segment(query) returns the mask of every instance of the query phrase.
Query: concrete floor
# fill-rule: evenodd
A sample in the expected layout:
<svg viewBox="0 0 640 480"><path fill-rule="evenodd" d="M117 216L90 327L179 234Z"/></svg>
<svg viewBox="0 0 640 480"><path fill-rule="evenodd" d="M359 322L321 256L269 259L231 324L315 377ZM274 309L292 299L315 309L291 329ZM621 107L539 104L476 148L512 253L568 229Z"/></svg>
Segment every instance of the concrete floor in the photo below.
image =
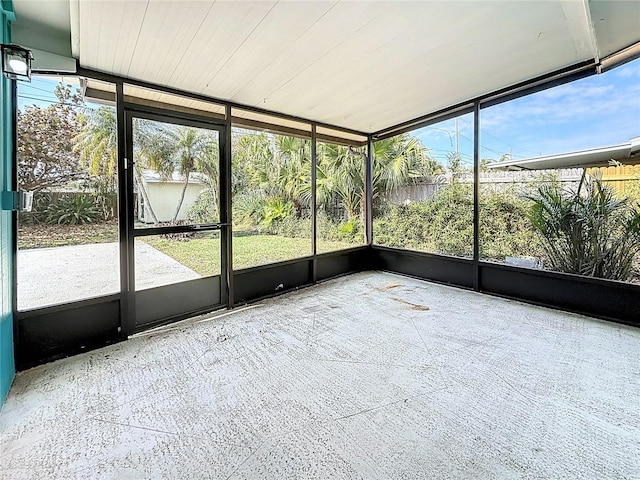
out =
<svg viewBox="0 0 640 480"><path fill-rule="evenodd" d="M127 342L19 373L0 416L0 478L168 478L271 479L295 478L562 479L639 479L640 471L640 330L389 274L367 272L346 277L233 312L199 318L135 338Z"/></svg>
<svg viewBox="0 0 640 480"><path fill-rule="evenodd" d="M18 250L18 276L17 297L19 310L32 309L120 292L119 269L119 243L97 243L93 244ZM135 241L136 289L143 289L202 277L199 274L158 250L143 242Z"/></svg>

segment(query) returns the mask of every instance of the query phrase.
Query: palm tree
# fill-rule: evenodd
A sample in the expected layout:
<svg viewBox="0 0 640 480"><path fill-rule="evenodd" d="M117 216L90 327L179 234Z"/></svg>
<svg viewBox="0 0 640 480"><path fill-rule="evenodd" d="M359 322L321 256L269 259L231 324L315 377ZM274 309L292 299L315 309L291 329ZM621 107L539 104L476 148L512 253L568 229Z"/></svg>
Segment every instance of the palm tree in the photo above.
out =
<svg viewBox="0 0 640 480"><path fill-rule="evenodd" d="M374 201L383 194L395 189L444 172L443 167L428 155L428 150L417 138L405 133L397 136L375 142L373 156L373 197Z"/></svg>
<svg viewBox="0 0 640 480"><path fill-rule="evenodd" d="M74 150L79 153L81 166L87 167L91 175L112 177L116 170L117 162L116 147L117 143L116 120L114 111L107 107L100 107L87 115L83 114L79 115L81 127L80 133L75 138Z"/></svg>
<svg viewBox="0 0 640 480"><path fill-rule="evenodd" d="M384 194L394 189L433 175L443 172L443 168L434 160L428 156L428 151L417 138L405 134L382 140L374 143L372 171L372 194L374 202ZM362 205L364 204L366 155L363 149L355 149L351 147L321 143L318 148L317 189L317 201L319 205L327 204L334 194L338 196L349 218L362 214Z"/></svg>
<svg viewBox="0 0 640 480"><path fill-rule="evenodd" d="M79 152L81 165L87 167L90 174L105 178L113 179L117 164L117 136L115 111L109 107L103 106L94 110L88 115L81 115L81 132L76 136L74 149ZM134 181L138 190L143 198L149 215L154 223L157 223L157 218L149 200L142 178L141 168L134 162ZM134 131L138 125L134 121Z"/></svg>
<svg viewBox="0 0 640 480"><path fill-rule="evenodd" d="M219 217L219 197L218 193L219 185L219 144L216 142L207 142L203 155L198 158L195 168L198 172L204 175L204 181L207 187L207 191L203 191L196 202L201 201L206 201L206 216L198 221L208 222Z"/></svg>
<svg viewBox="0 0 640 480"><path fill-rule="evenodd" d="M232 159L232 174L234 178L232 184L235 191L255 190L269 194L276 195L280 176L280 169L274 163L274 154L275 146L269 137L263 133L255 134L248 131L240 131L238 135L234 135L234 141Z"/></svg>
<svg viewBox="0 0 640 480"><path fill-rule="evenodd" d="M234 172L242 172L234 184L240 185L244 192L248 191L257 196L285 198L295 205L299 215L303 205L310 205L311 195L310 168L310 141L288 136L273 136L263 133L257 134L240 132L240 136L235 139L233 161ZM365 154L363 150L335 144L319 143L316 176L316 198L318 206L325 207L336 197L344 208L349 219L362 215L365 186ZM373 200L377 200L386 192L444 171L443 167L427 155L428 151L417 138L404 134L374 143L373 178Z"/></svg>
<svg viewBox="0 0 640 480"><path fill-rule="evenodd" d="M117 163L117 136L115 111L108 107L102 106L81 117L81 130L75 138L75 144L74 149L79 152L81 165L86 166L90 174L106 178L113 178ZM142 179L141 167L135 161L133 170L136 187L142 196L148 213L154 223L157 223L157 218L151 204ZM134 138L144 134L144 129L138 129L138 122L134 122Z"/></svg>
<svg viewBox="0 0 640 480"><path fill-rule="evenodd" d="M302 194L306 189L310 188L311 182L311 158L310 143L308 140L287 136L276 136L275 141L275 153L273 160L278 172L278 187L286 198L288 198L294 206L298 216L300 216L302 211L302 207L309 204L308 199Z"/></svg>
<svg viewBox="0 0 640 480"><path fill-rule="evenodd" d="M316 177L316 198L318 205L327 205L334 196L338 197L347 214L348 219L357 216L361 213L361 207L364 197L364 176L366 155L360 150L355 150L349 147L332 144L320 143L318 147L318 155Z"/></svg>
<svg viewBox="0 0 640 480"><path fill-rule="evenodd" d="M213 152L217 147L217 143L211 134L205 131L189 127L181 127L144 120L137 121L139 135L137 140L138 154L139 159L143 159L145 166L159 173L161 178L165 180L173 178L174 173L178 173L183 179L181 194L171 223L176 223L190 180L191 174L202 169L206 164L206 169L211 170L210 160Z"/></svg>
<svg viewBox="0 0 640 480"><path fill-rule="evenodd" d="M183 187L181 193L180 199L177 205L172 222L176 223L182 204L183 204L191 173L204 162L204 156L208 149L208 144L211 140L204 132L186 127L180 127L177 132L177 136L175 146L176 150L175 155L175 171L182 175L184 179Z"/></svg>
<svg viewBox="0 0 640 480"><path fill-rule="evenodd" d="M209 134L189 127L179 127L136 118L133 123L134 151L134 166L133 171L135 184L143 199L146 207L146 212L154 223L159 223L151 203L141 174L146 168L157 172L163 180L171 178L177 171L184 179L180 197L172 222L176 222L185 197L191 174L195 171L201 170L205 173L213 173L212 169L217 169L217 148L213 148L214 140ZM81 162L86 166L91 174L104 177L112 177L116 169L117 161L117 140L115 111L107 107L100 107L81 119L82 129L75 139L75 150L79 152ZM211 181L209 187L217 183Z"/></svg>

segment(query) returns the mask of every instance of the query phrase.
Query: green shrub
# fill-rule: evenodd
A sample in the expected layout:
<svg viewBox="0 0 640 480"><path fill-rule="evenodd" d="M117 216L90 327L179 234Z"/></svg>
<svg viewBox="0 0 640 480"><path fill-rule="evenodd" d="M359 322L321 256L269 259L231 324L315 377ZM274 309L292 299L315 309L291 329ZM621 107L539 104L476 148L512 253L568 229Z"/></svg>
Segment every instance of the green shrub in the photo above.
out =
<svg viewBox="0 0 640 480"><path fill-rule="evenodd" d="M358 219L354 217L344 222L337 224L336 228L338 236L338 240L340 240L352 243L362 243L363 239L363 229L362 222Z"/></svg>
<svg viewBox="0 0 640 480"><path fill-rule="evenodd" d="M316 217L317 237L319 240L347 242L358 244L362 243L363 235L363 229L358 219L354 218L348 221L340 222L333 221L323 212L318 212ZM311 238L311 219L307 217L296 218L293 214L283 219L272 223L268 229L262 230L267 233L292 238Z"/></svg>
<svg viewBox="0 0 640 480"><path fill-rule="evenodd" d="M249 222L260 230L269 232L277 228L279 223L291 216L294 210L293 205L287 200L280 197L268 197L258 193L250 192L242 195L237 195L234 201L234 221L239 222Z"/></svg>
<svg viewBox="0 0 640 480"><path fill-rule="evenodd" d="M480 191L480 255L482 259L489 260L504 261L506 256L544 258L545 254L535 230L531 224L528 215L531 202L517 193L513 190L499 191L489 187Z"/></svg>
<svg viewBox="0 0 640 480"><path fill-rule="evenodd" d="M270 197L264 202L262 212L262 217L260 220L261 227L268 230L276 222L280 222L282 221L291 215L293 209L291 203L278 197Z"/></svg>
<svg viewBox="0 0 640 480"><path fill-rule="evenodd" d="M49 193L41 191L35 191L33 197L32 210L29 212L19 212L19 221L21 225L36 225L46 223L48 214L47 209L51 205L52 201L51 195Z"/></svg>
<svg viewBox="0 0 640 480"><path fill-rule="evenodd" d="M233 216L234 222L248 222L255 226L260 224L262 217L264 204L266 200L266 196L253 192L247 192L247 193L235 195L233 199Z"/></svg>
<svg viewBox="0 0 640 480"><path fill-rule="evenodd" d="M189 208L187 212L187 218L190 222L199 224L210 223L214 223L219 221L219 215L216 195L209 188L201 192L193 203Z"/></svg>
<svg viewBox="0 0 640 480"><path fill-rule="evenodd" d="M535 194L530 197L534 203L530 211L529 219L539 234L551 268L557 271L616 280L627 280L632 276L634 258L640 251L640 211L634 203L627 198L617 199L612 188L603 184L599 177L591 177L585 181L583 177L576 191L562 188L554 184L540 186Z"/></svg>
<svg viewBox="0 0 640 480"><path fill-rule="evenodd" d="M429 200L387 207L385 214L374 221L374 239L377 244L408 249L463 256L471 256L473 249L473 210L472 191L469 185L456 183L445 187L440 190Z"/></svg>
<svg viewBox="0 0 640 480"><path fill-rule="evenodd" d="M311 220L308 218L296 218L293 214L277 222L272 223L266 231L268 233L293 238L310 238L311 234Z"/></svg>
<svg viewBox="0 0 640 480"><path fill-rule="evenodd" d="M387 207L385 214L374 220L374 239L377 244L435 253L467 257L471 257L473 253L473 194L472 185L468 184L455 183L444 187L431 198L425 201ZM490 189L482 190L480 198L480 245L482 258L503 261L506 256L538 256L542 253L534 231L527 218L527 208L528 202L511 191L497 191Z"/></svg>
<svg viewBox="0 0 640 480"><path fill-rule="evenodd" d="M96 204L95 198L88 195L80 194L74 194L60 197L56 203L50 204L46 211L46 222L50 224L63 224L78 225L92 223L101 218L101 210Z"/></svg>

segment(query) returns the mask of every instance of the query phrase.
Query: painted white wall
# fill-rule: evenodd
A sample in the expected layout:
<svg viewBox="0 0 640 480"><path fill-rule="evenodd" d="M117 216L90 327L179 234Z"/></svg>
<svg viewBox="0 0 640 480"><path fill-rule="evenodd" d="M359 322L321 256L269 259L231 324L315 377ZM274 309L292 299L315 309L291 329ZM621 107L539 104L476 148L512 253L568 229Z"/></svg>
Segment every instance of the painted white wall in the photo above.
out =
<svg viewBox="0 0 640 480"><path fill-rule="evenodd" d="M183 188L183 184L178 182L145 182L149 200L157 217L159 222L168 222L172 220ZM177 220L186 220L187 212L198 196L205 188L204 184L196 183L190 183L187 187L184 200L181 207ZM148 223L152 221L147 213L146 218L140 216L142 210L139 206L143 196L138 195L138 214L139 220Z"/></svg>

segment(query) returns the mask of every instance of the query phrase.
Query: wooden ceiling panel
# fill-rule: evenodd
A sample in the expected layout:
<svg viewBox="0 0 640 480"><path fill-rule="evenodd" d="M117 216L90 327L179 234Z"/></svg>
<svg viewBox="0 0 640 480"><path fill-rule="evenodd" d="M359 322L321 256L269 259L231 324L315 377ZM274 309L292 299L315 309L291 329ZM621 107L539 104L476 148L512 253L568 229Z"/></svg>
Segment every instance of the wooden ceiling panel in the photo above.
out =
<svg viewBox="0 0 640 480"><path fill-rule="evenodd" d="M228 99L228 94L212 80L222 71L224 76L225 66L252 34L258 26L275 6L276 2L223 2L214 4L199 34L195 37L189 54L185 56L179 70L171 77L171 81L183 85L189 85L189 90L201 93ZM247 58L247 63L256 60ZM246 80L235 78L236 82Z"/></svg>
<svg viewBox="0 0 640 480"><path fill-rule="evenodd" d="M603 58L609 55L625 48L639 41L640 31L640 1L616 1L590 0L589 6L597 40L596 40L599 56Z"/></svg>

